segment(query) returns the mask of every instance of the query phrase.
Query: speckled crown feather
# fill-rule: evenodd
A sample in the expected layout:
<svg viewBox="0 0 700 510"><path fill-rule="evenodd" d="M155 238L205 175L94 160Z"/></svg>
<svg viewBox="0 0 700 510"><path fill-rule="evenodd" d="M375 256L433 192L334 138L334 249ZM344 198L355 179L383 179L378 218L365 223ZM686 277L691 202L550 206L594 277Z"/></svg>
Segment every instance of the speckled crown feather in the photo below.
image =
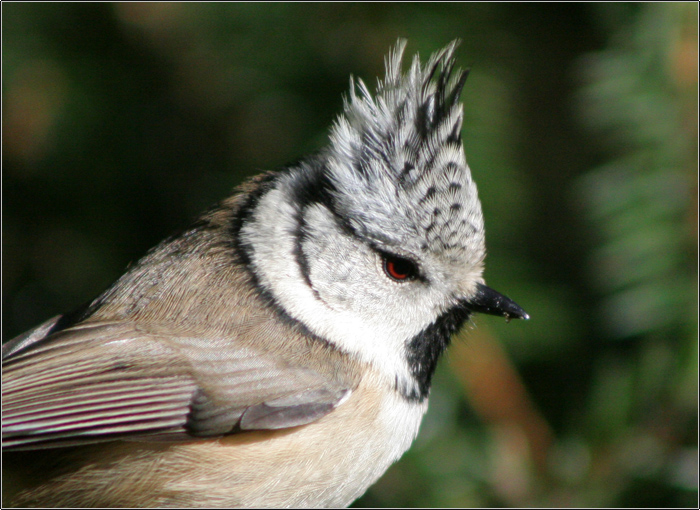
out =
<svg viewBox="0 0 700 510"><path fill-rule="evenodd" d="M400 40L386 59L386 78L379 81L374 98L362 80L351 80L350 98L345 101L344 112L337 120L332 130L328 169L336 190L335 199L356 230L374 238L404 247L413 253L430 253L475 265L480 264L485 256L483 218L477 192L465 159L461 136L463 111L459 96L468 74L465 70L454 73L454 52L459 42L455 41L433 55L423 67L417 54L406 74L401 73L401 63L406 41Z"/></svg>

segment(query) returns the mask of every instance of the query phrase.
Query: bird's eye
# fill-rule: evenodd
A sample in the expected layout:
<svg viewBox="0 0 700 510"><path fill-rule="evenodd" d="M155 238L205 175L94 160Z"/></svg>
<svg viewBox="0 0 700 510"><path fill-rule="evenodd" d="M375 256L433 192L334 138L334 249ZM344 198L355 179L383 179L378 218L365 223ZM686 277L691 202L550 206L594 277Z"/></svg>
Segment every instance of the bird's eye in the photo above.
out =
<svg viewBox="0 0 700 510"><path fill-rule="evenodd" d="M410 260L397 256L386 254L382 254L384 271L393 281L401 281L412 280L418 276L418 269L415 263Z"/></svg>

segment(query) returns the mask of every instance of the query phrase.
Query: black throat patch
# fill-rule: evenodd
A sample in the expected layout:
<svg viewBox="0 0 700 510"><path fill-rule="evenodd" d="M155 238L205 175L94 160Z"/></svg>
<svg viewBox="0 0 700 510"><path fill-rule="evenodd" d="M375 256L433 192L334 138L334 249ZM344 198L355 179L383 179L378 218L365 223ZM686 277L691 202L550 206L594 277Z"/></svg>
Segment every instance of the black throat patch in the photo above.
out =
<svg viewBox="0 0 700 510"><path fill-rule="evenodd" d="M397 388L407 400L421 402L429 396L432 378L441 355L448 346L453 336L470 316L471 312L465 303L461 303L444 313L411 340L407 347L407 360L411 373L417 384L417 389L409 390Z"/></svg>

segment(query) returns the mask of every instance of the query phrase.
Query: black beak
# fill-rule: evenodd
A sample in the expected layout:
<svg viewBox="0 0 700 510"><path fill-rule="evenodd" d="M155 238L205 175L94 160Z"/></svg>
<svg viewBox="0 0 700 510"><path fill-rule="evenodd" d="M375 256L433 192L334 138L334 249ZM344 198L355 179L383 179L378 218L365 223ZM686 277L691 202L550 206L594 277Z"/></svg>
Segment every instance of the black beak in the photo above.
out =
<svg viewBox="0 0 700 510"><path fill-rule="evenodd" d="M467 303L467 307L474 312L500 316L504 317L508 320L512 318L523 319L527 320L531 317L518 305L513 301L490 288L482 284L477 284L477 290L475 296Z"/></svg>

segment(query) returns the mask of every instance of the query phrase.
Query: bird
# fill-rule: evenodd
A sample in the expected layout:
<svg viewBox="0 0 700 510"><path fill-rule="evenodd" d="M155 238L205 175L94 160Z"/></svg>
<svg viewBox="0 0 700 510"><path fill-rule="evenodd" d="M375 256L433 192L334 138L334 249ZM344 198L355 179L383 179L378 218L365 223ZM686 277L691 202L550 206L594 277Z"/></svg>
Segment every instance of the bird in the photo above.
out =
<svg viewBox="0 0 700 510"><path fill-rule="evenodd" d="M78 507L345 507L358 498L411 446L427 408L432 379L439 359L455 334L476 312L523 320L530 317L518 304L484 284L485 234L482 209L462 143L463 106L460 99L469 71L456 69L456 39L422 62L418 53L402 71L406 40L401 38L385 57L386 72L373 93L361 79L350 78L350 89L324 148L278 171L266 172L249 180L179 233L155 246L97 298L71 312L53 318L2 345L2 440L4 472L16 472L8 504L15 506Z"/></svg>

